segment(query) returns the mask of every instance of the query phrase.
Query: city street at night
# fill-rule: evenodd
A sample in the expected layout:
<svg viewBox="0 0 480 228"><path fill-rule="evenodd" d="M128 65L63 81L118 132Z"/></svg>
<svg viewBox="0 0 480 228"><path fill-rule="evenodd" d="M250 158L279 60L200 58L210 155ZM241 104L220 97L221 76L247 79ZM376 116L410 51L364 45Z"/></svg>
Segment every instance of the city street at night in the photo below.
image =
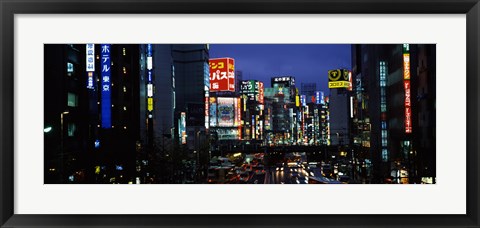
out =
<svg viewBox="0 0 480 228"><path fill-rule="evenodd" d="M127 44L44 44L44 85L44 184L357 184L436 184L436 45L429 44Z"/></svg>

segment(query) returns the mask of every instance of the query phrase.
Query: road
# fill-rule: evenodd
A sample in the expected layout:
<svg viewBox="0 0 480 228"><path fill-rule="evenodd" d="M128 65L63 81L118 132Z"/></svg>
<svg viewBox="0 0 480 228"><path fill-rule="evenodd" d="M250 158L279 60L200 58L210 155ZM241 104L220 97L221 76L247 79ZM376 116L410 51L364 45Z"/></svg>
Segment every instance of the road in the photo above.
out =
<svg viewBox="0 0 480 228"><path fill-rule="evenodd" d="M314 176L321 176L320 168L306 169L302 167L272 167L267 170L266 180L265 183L268 184L308 184L308 177L313 175Z"/></svg>

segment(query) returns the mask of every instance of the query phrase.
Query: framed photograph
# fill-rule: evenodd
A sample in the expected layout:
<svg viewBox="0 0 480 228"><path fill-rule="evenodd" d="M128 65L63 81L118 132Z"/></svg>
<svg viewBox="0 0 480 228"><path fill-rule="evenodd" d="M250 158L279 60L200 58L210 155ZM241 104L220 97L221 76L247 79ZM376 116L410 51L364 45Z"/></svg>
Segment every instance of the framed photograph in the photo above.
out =
<svg viewBox="0 0 480 228"><path fill-rule="evenodd" d="M479 227L478 122L479 1L436 0L373 2L347 0L338 2L316 1L171 1L155 0L144 2L125 0L85 2L59 1L0 1L2 19L1 40L1 117L0 227L102 226L157 227L183 226L190 227L211 226L262 227L271 226L304 227L426 226Z"/></svg>

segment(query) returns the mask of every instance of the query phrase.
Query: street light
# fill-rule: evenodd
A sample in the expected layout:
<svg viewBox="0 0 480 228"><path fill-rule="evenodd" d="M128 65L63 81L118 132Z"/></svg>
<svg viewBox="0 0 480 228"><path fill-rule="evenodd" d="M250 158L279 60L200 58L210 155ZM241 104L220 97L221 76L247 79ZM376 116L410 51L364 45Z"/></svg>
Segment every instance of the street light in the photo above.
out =
<svg viewBox="0 0 480 228"><path fill-rule="evenodd" d="M53 128L49 126L45 128L44 129L44 133L49 133L52 129Z"/></svg>

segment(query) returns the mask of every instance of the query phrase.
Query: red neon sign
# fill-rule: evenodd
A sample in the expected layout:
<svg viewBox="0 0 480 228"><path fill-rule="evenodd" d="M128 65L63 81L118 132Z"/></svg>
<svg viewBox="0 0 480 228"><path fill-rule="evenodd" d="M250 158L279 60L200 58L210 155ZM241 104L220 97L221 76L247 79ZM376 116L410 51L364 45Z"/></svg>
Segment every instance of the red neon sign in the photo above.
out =
<svg viewBox="0 0 480 228"><path fill-rule="evenodd" d="M210 77L210 92L225 91L230 91L235 92L235 76L234 69L235 71L234 63L234 59L230 58L220 58L216 59L209 59Z"/></svg>
<svg viewBox="0 0 480 228"><path fill-rule="evenodd" d="M410 81L408 80L404 80L405 98L404 104L405 106L405 132L408 133L412 133L412 129L411 112L411 106L410 87Z"/></svg>

